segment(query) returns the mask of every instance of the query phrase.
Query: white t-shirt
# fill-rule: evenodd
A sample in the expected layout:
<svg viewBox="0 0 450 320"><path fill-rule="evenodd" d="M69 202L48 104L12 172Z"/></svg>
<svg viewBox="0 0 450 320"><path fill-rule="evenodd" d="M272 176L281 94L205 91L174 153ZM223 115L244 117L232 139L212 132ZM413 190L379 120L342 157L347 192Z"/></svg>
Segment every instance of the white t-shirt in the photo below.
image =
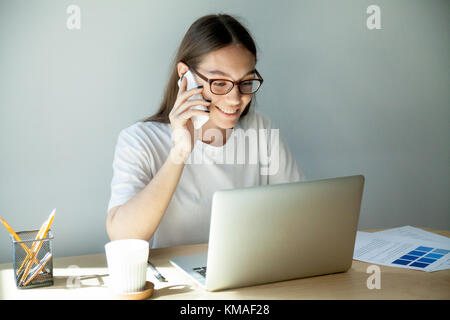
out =
<svg viewBox="0 0 450 320"><path fill-rule="evenodd" d="M189 158L185 165L177 187L162 219L150 242L151 247L155 248L208 242L212 200L213 193L217 190L301 181L305 179L288 147L282 140L278 130L267 117L256 111L250 110L247 115L239 120L225 145L221 147L216 147L197 140ZM113 160L113 176L111 184L111 196L108 207L108 212L113 206L121 205L133 197L147 185L165 162L172 146L172 131L169 123L152 122L138 122L120 132Z"/></svg>

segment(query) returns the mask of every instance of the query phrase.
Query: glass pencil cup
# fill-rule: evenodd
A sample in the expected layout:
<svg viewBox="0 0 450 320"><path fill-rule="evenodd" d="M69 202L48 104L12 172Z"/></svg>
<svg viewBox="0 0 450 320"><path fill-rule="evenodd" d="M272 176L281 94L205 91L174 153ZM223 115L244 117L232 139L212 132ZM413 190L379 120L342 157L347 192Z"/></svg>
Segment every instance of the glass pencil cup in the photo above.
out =
<svg viewBox="0 0 450 320"><path fill-rule="evenodd" d="M22 289L33 288L37 287L50 286L54 284L53 277L53 250L52 246L53 234L51 230L49 230L46 237L42 239L36 240L38 230L32 231L24 231L16 233L22 241L18 241L11 236L13 256L13 268L16 286L17 288Z"/></svg>

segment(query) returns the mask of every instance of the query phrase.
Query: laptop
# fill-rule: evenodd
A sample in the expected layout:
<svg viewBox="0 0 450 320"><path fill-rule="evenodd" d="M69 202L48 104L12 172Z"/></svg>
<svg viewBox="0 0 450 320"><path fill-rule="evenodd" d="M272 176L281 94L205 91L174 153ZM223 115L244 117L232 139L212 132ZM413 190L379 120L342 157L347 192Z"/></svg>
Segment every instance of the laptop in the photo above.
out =
<svg viewBox="0 0 450 320"><path fill-rule="evenodd" d="M200 254L170 258L170 263L181 270L203 289L214 291L262 284L347 271L351 267L364 184L364 175L351 176L301 182L278 184L216 191L213 195L208 252Z"/></svg>

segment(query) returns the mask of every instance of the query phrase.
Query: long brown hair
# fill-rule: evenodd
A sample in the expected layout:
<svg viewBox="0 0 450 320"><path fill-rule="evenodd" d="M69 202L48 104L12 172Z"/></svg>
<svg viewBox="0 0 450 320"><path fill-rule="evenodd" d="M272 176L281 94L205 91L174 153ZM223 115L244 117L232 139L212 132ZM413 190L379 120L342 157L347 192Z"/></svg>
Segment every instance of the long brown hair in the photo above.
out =
<svg viewBox="0 0 450 320"><path fill-rule="evenodd" d="M204 55L232 44L238 44L242 45L254 55L256 64L257 58L257 54L256 45L248 30L235 18L227 14L214 14L201 17L192 24L186 33L179 47L171 66L171 73L159 110L153 115L142 121L153 121L169 123L169 114L176 100L179 88L177 84L178 78L177 63L182 61L195 69L201 61ZM250 101L241 115L241 117L246 115L255 96L253 95Z"/></svg>

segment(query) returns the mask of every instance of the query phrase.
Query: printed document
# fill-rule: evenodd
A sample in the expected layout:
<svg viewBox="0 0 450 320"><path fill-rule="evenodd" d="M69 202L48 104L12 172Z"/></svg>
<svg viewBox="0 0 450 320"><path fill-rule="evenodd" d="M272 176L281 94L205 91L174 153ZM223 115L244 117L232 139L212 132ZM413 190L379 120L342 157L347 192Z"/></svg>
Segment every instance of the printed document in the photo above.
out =
<svg viewBox="0 0 450 320"><path fill-rule="evenodd" d="M406 226L372 233L358 231L356 238L353 259L371 263L389 266L419 270L431 272L450 268L450 238L409 226Z"/></svg>

